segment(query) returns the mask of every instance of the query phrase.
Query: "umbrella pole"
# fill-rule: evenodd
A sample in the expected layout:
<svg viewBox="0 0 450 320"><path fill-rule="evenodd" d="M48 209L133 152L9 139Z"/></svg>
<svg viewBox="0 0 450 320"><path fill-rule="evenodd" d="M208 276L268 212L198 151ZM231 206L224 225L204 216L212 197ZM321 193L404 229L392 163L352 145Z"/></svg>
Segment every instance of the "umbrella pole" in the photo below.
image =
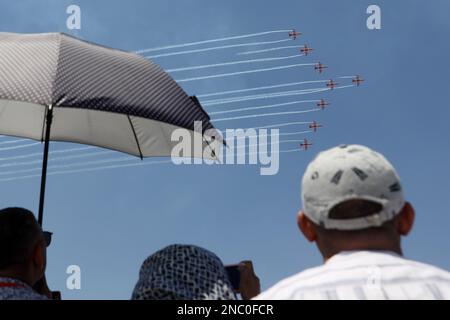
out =
<svg viewBox="0 0 450 320"><path fill-rule="evenodd" d="M51 127L53 116L53 110L52 105L49 105L46 116L46 125L45 134L44 149L42 169L41 182L40 194L39 209L38 218L38 222L42 227L43 219L43 211L44 207L45 191L47 171L48 154L49 150L50 135Z"/></svg>

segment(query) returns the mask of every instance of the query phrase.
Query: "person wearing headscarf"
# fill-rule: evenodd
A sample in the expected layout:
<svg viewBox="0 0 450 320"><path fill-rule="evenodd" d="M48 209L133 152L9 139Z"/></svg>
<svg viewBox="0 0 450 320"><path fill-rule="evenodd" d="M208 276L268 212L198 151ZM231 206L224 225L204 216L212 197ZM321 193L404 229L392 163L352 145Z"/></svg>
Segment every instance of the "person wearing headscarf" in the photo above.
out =
<svg viewBox="0 0 450 320"><path fill-rule="evenodd" d="M146 259L140 268L139 279L132 294L132 300L236 300L237 296L228 276L227 272L221 260L213 253L205 249L196 246L175 244L167 247L155 253ZM254 275L252 267L251 273L253 277L245 276L248 272L248 264L243 263L241 268L245 278L240 281L247 286L250 282L252 289L247 291L254 291L249 298L256 296L259 292L259 279Z"/></svg>

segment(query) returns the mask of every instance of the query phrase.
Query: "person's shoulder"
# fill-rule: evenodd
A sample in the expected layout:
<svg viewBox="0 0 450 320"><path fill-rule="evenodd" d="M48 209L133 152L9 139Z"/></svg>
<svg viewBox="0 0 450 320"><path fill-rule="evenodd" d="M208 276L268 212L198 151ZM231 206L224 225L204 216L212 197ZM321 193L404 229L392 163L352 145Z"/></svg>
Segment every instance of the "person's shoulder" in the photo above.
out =
<svg viewBox="0 0 450 320"><path fill-rule="evenodd" d="M314 267L300 272L292 276L286 278L280 281L270 288L253 299L256 300L282 300L289 299L292 292L298 290L301 286L314 279L316 275L320 275L327 268L326 265L321 265L323 266Z"/></svg>
<svg viewBox="0 0 450 320"><path fill-rule="evenodd" d="M36 292L30 288L3 288L1 289L0 290L0 300L49 300L47 297Z"/></svg>
<svg viewBox="0 0 450 320"><path fill-rule="evenodd" d="M418 272L422 277L436 278L436 280L442 280L449 283L450 285L450 272L434 265L418 261L408 259L404 259L405 263Z"/></svg>

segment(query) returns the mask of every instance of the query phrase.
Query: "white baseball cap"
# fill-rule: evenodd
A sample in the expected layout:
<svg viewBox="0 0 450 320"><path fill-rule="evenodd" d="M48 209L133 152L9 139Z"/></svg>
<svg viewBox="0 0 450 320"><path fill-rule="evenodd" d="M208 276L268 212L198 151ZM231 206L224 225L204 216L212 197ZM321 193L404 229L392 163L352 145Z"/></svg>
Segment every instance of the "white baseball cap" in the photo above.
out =
<svg viewBox="0 0 450 320"><path fill-rule="evenodd" d="M405 201L399 178L393 166L386 160L384 156L362 145L342 145L319 153L308 166L302 180L302 198L304 214L315 223L327 229L350 230L356 230L379 226L395 217L403 208ZM367 200L379 203L382 207L381 211L368 216L348 219L334 219L329 217L330 210L336 205L348 200L354 199Z"/></svg>

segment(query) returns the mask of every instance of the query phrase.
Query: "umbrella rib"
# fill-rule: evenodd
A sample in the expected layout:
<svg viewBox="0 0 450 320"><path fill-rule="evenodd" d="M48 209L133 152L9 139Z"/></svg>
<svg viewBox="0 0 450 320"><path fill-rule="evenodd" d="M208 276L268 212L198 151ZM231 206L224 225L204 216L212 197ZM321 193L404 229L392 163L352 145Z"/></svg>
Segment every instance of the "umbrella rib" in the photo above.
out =
<svg viewBox="0 0 450 320"><path fill-rule="evenodd" d="M132 131L134 135L135 140L138 148L141 160L143 160L143 156L139 142L135 129L130 116L128 114L127 117L129 121Z"/></svg>

